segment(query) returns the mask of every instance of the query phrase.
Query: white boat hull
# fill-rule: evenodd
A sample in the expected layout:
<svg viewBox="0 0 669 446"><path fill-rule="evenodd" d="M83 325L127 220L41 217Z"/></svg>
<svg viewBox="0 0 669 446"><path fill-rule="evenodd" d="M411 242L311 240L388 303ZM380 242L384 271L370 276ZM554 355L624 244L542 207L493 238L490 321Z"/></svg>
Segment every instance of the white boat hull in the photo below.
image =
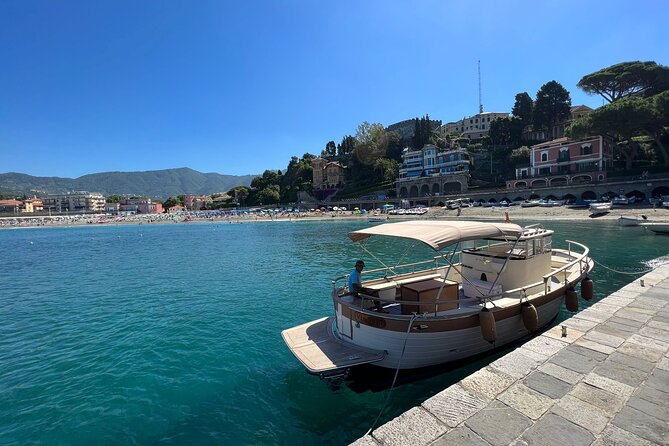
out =
<svg viewBox="0 0 669 446"><path fill-rule="evenodd" d="M664 223L654 222L648 222L646 223L641 223L641 226L650 230L658 234L669 234L669 222Z"/></svg>
<svg viewBox="0 0 669 446"><path fill-rule="evenodd" d="M638 226L642 223L646 221L644 218L640 217L629 217L621 216L618 221L620 226Z"/></svg>
<svg viewBox="0 0 669 446"><path fill-rule="evenodd" d="M491 344L483 338L480 326L454 330L431 333L393 331L356 323L347 318L338 318L338 323L352 325L352 339L355 345L375 350L381 350L386 352L385 358L373 364L381 367L390 368L412 369L431 366L456 361L485 353L518 340L531 334L523 324L522 317L518 315L497 322L496 326L497 340ZM564 298L559 297L538 308L539 327L543 327L550 323L557 315ZM422 324L428 325L434 321L416 319L412 325L416 326ZM403 321L408 326L409 321Z"/></svg>

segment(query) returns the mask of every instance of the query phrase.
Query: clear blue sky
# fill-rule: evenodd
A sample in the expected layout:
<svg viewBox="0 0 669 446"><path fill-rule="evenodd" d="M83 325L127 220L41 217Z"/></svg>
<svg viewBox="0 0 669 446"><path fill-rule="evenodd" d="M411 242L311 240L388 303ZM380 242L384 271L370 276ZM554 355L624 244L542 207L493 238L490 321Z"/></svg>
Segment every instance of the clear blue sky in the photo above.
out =
<svg viewBox="0 0 669 446"><path fill-rule="evenodd" d="M0 9L0 173L14 171L40 176L77 177L88 173L190 167L200 171L239 175L286 168L291 156L319 153L330 139L338 143L364 121L388 124L426 114L447 123L478 112L477 60L481 60L484 110L510 112L516 93L527 91L533 98L542 84L555 79L571 92L572 103L600 107L602 99L585 95L575 87L581 76L622 61L651 60L669 66L669 46L666 32L669 2L661 0L618 1L549 0L543 1L492 0L466 1L267 0L211 1L3 0Z"/></svg>

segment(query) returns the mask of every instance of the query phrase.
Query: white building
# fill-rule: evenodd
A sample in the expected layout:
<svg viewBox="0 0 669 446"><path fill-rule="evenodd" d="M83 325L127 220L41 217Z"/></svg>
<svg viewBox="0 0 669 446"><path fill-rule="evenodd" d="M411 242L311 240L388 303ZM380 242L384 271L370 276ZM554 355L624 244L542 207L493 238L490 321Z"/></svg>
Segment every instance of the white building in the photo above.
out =
<svg viewBox="0 0 669 446"><path fill-rule="evenodd" d="M403 164L399 171L399 177L396 183L398 196L402 198L408 197L444 195L450 193L458 193L466 191L469 174L469 155L466 149L460 148L454 148L442 150L433 145L427 145L419 150L404 149L402 156Z"/></svg>
<svg viewBox="0 0 669 446"><path fill-rule="evenodd" d="M44 207L44 209L50 209L56 212L62 212L66 211L75 212L104 212L105 206L105 199L103 195L99 193L91 193L90 192L69 192L65 194L61 194L49 195L42 199Z"/></svg>
<svg viewBox="0 0 669 446"><path fill-rule="evenodd" d="M452 122L442 125L439 129L440 134L444 136L448 134L460 134L469 139L479 139L488 134L490 128L490 124L493 120L509 117L509 113L491 112L483 112L470 117L464 118L458 121Z"/></svg>

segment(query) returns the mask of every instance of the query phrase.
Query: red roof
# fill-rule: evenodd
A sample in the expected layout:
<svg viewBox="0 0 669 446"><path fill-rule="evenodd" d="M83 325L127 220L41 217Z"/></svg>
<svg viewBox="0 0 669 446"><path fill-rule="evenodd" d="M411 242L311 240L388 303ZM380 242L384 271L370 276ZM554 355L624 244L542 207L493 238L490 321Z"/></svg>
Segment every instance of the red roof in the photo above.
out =
<svg viewBox="0 0 669 446"><path fill-rule="evenodd" d="M21 206L23 203L21 201L13 200L0 200L0 206Z"/></svg>

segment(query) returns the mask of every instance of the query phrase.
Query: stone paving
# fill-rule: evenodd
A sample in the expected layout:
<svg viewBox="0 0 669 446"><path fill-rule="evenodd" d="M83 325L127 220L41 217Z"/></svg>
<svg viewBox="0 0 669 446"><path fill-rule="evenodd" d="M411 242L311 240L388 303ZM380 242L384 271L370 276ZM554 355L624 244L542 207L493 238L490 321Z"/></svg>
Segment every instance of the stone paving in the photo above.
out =
<svg viewBox="0 0 669 446"><path fill-rule="evenodd" d="M353 444L357 446L465 445L470 446L535 445L539 446L616 445L622 446L669 445L669 265L664 265L605 298L468 377L378 428ZM567 336L563 337L561 326L567 326Z"/></svg>

